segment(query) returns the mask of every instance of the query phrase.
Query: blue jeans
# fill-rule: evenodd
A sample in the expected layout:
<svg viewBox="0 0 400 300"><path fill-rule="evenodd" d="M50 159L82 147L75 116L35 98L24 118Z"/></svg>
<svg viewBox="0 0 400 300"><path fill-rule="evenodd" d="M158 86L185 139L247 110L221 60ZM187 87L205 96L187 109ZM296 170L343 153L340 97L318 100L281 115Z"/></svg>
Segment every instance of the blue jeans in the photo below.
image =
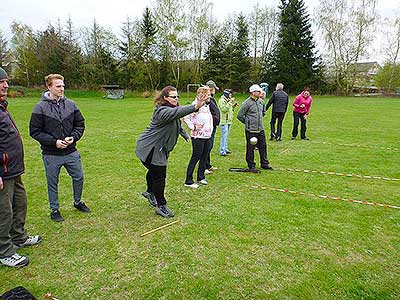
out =
<svg viewBox="0 0 400 300"><path fill-rule="evenodd" d="M51 209L59 209L58 188L59 176L62 165L65 168L72 179L73 193L75 203L79 203L81 200L84 179L81 158L79 153L80 152L76 151L65 156L47 155L42 155L43 160L45 169L47 182L49 203Z"/></svg>
<svg viewBox="0 0 400 300"><path fill-rule="evenodd" d="M219 153L222 154L226 154L229 149L228 148L228 138L230 131L231 124L222 124L224 125L220 125L221 133L220 146Z"/></svg>

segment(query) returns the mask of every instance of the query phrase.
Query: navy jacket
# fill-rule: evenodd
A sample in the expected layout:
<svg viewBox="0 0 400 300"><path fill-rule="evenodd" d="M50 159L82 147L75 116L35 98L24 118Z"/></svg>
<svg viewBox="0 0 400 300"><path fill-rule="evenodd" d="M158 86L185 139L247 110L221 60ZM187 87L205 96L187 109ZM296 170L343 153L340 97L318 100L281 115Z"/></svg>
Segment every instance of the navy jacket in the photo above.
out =
<svg viewBox="0 0 400 300"><path fill-rule="evenodd" d="M84 118L76 104L72 100L68 99L64 96L58 101L49 98L49 93L45 92L40 102L36 104L31 115L30 126L30 135L41 144L42 153L46 155L66 155L76 151L76 143L83 135L85 127ZM56 142L59 138L62 140L70 136L74 137L74 142L65 149L60 149L56 147Z"/></svg>
<svg viewBox="0 0 400 300"><path fill-rule="evenodd" d="M273 106L272 111L275 112L286 112L288 106L289 98L287 93L282 90L278 90L274 92L273 93L266 106L266 111L272 104Z"/></svg>
<svg viewBox="0 0 400 300"><path fill-rule="evenodd" d="M3 179L10 179L18 176L24 173L24 161L23 146L21 137L19 132L13 120L7 110L7 102L3 100L0 100L0 177Z"/></svg>

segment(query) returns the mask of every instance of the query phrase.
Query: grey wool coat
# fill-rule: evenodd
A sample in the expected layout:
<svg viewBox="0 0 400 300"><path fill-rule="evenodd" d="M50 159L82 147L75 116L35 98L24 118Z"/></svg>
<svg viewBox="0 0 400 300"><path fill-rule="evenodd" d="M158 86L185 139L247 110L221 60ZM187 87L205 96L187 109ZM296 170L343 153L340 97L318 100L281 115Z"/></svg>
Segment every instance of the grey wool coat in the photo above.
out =
<svg viewBox="0 0 400 300"><path fill-rule="evenodd" d="M135 152L138 158L143 162L145 162L152 149L154 148L151 164L161 166L166 166L169 154L174 148L177 142L178 136L181 135L186 139L190 139L188 135L182 127L180 119L185 116L196 111L195 105L190 105L174 107L157 105L155 109L150 124L138 138Z"/></svg>

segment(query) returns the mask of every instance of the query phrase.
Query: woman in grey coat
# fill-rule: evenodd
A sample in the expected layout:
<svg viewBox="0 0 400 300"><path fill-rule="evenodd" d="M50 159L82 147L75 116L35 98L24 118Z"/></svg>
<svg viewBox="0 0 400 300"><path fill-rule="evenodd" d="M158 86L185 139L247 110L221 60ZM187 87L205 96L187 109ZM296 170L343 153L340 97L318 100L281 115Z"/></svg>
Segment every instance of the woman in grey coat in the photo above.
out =
<svg viewBox="0 0 400 300"><path fill-rule="evenodd" d="M155 98L154 103L156 107L154 110L151 122L138 139L136 147L136 155L148 170L146 176L147 190L141 194L149 200L150 204L156 207L154 212L163 217L173 217L174 213L167 207L167 202L164 195L166 176L167 163L169 154L175 146L179 135L185 138L189 142L189 137L182 127L180 119L181 118L196 111L203 106L207 98L205 97L201 99L194 105L179 106L179 98L176 87L167 86L162 89L160 94Z"/></svg>

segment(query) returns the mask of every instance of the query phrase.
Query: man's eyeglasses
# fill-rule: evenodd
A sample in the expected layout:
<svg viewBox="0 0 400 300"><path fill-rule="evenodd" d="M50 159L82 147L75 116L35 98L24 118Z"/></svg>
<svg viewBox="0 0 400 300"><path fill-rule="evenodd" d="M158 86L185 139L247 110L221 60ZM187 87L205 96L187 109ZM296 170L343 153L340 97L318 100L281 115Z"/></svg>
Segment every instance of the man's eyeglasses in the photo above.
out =
<svg viewBox="0 0 400 300"><path fill-rule="evenodd" d="M169 96L171 95L167 96L174 99L178 98L179 100L179 95Z"/></svg>

